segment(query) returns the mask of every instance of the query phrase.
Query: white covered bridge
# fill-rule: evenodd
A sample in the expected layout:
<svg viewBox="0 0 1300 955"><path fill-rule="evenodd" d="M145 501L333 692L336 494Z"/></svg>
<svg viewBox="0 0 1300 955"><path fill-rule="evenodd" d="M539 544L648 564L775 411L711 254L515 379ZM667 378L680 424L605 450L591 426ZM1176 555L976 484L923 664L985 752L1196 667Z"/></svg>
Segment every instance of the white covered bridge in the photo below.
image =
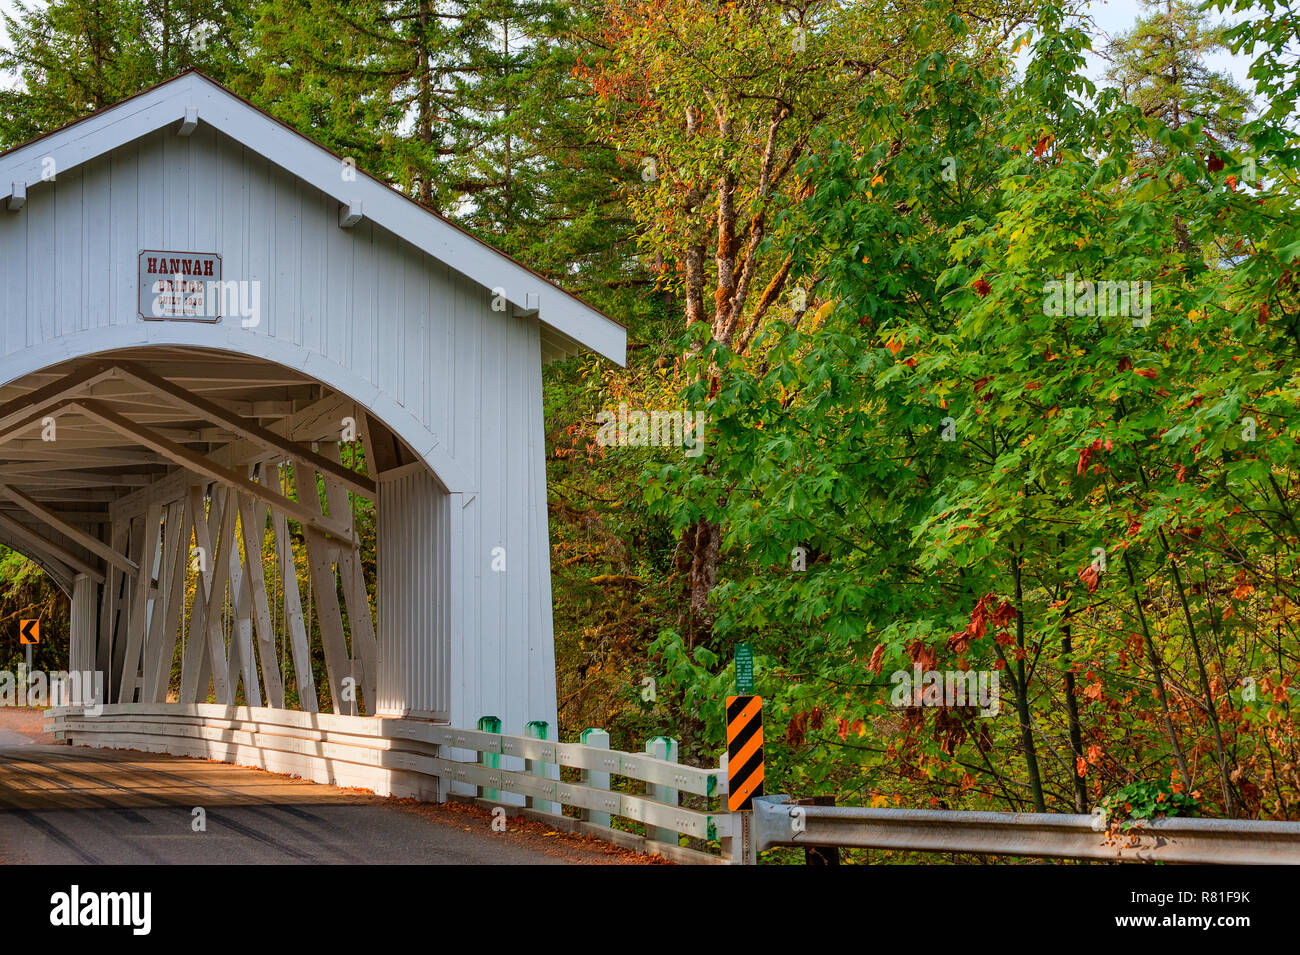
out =
<svg viewBox="0 0 1300 955"><path fill-rule="evenodd" d="M71 599L70 669L101 672L106 680L103 715L56 710L57 731L76 742L208 756L392 792L506 791L585 806L598 822L613 811L703 837L719 834L712 818L675 807L677 790L716 796L719 772L670 767L671 741L653 743L658 771L640 756L558 744L544 449L542 365L585 348L622 364L627 336L622 326L193 71L0 156L0 541L41 564ZM665 788L658 802L579 793L559 783L558 765L581 766L597 790L608 791L608 772L630 774ZM373 500L374 532L357 526L358 499ZM376 573L364 568L373 541Z"/></svg>

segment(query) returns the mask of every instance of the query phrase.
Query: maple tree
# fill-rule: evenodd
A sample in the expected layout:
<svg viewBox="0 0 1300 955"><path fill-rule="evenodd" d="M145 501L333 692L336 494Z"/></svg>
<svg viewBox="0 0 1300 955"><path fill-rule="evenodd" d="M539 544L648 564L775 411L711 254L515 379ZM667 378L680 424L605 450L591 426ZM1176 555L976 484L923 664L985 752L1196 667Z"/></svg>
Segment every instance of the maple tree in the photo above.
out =
<svg viewBox="0 0 1300 955"><path fill-rule="evenodd" d="M796 251L794 275L818 269L827 308L811 323L758 336L751 357L715 344L706 361L723 371L715 394L693 384L687 396L707 404L716 432L711 472L691 463L663 467L649 493L675 514L686 500L726 528L726 577L715 593L720 631L758 643L765 676L760 685L793 750L780 766L790 784L882 796L927 791L941 803L1082 811L1132 779L1165 777L1221 814L1294 814L1298 755L1290 702L1296 655L1293 585L1297 539L1296 217L1292 133L1274 124L1243 126L1250 153L1225 149L1197 117L1173 124L1082 77L1084 33L1047 9L1023 79L939 54L914 65L908 81L863 101L857 134L801 170L815 186L806 208L821 244ZM891 707L884 675L916 666L928 670L996 669L1013 705L1009 720L988 721L969 707ZM727 683L723 659L700 655L669 629L657 643L669 670L698 704ZM1067 310L1049 307L1054 284L1096 282ZM1094 308L1104 280L1134 293ZM806 570L791 567L790 553L807 552Z"/></svg>

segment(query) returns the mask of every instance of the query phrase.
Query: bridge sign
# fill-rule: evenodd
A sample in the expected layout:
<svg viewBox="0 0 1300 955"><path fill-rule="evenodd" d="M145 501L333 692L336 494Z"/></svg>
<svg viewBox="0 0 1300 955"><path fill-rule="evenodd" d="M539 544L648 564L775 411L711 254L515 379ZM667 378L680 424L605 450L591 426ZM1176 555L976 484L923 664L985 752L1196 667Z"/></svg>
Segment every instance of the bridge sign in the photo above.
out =
<svg viewBox="0 0 1300 955"><path fill-rule="evenodd" d="M746 643L737 643L735 651L735 679L737 694L752 694L754 688L753 683L753 656L751 647Z"/></svg>
<svg viewBox="0 0 1300 955"><path fill-rule="evenodd" d="M22 619L20 622L20 628L19 635L20 645L33 645L39 643L39 619Z"/></svg>
<svg viewBox="0 0 1300 955"><path fill-rule="evenodd" d="M145 320L172 320L216 322L221 318L223 290L220 256L212 253L178 252L144 250L139 253L139 315Z"/></svg>

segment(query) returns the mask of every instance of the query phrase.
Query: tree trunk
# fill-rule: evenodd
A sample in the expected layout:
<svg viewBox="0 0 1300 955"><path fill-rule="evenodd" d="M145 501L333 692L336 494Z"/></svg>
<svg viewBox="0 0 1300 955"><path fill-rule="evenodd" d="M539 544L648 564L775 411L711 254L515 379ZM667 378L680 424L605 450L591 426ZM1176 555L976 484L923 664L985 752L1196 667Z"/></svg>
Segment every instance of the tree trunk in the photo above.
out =
<svg viewBox="0 0 1300 955"><path fill-rule="evenodd" d="M1144 641L1153 670L1153 677L1167 739L1173 751L1186 787L1190 791L1193 787L1192 779L1184 753L1172 723L1163 676L1161 660L1151 635L1136 582L1136 577L1127 551L1124 555L1124 564L1129 581L1134 605Z"/></svg>
<svg viewBox="0 0 1300 955"><path fill-rule="evenodd" d="M1075 809L1078 813L1088 813L1088 795L1085 779L1077 772L1077 761L1083 758L1081 725L1075 689L1072 654L1072 626L1066 625L1063 629L1061 660L1063 665L1065 692L1064 696L1068 719L1068 729L1071 749L1076 759L1076 766L1073 775L1073 786Z"/></svg>

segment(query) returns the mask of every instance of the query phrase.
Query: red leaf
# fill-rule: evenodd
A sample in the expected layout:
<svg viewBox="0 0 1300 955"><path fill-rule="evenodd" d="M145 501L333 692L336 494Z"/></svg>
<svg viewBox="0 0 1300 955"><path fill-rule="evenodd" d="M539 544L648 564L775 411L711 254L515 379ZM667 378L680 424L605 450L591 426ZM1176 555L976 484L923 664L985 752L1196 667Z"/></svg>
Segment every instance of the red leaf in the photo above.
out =
<svg viewBox="0 0 1300 955"><path fill-rule="evenodd" d="M1099 584L1100 572L1094 565L1090 564L1078 573L1079 579L1084 582L1090 594L1095 593Z"/></svg>

